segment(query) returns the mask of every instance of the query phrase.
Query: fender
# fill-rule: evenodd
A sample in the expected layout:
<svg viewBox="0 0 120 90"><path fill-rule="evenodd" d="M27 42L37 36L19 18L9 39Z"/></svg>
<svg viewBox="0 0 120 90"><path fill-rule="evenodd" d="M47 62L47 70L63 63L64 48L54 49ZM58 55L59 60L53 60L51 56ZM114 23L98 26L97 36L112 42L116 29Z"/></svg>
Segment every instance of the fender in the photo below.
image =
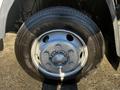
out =
<svg viewBox="0 0 120 90"><path fill-rule="evenodd" d="M6 0L0 0L0 51L2 51L4 47L3 43L3 39L5 34L5 30L6 24L8 13L10 9L13 4L14 0L8 0L10 1Z"/></svg>
<svg viewBox="0 0 120 90"><path fill-rule="evenodd" d="M115 41L116 47L116 52L119 57L120 57L120 28L118 24L118 20L116 12L117 14L116 9L115 3L116 4L114 0L106 0L107 4L111 14L111 18L113 22L114 34Z"/></svg>
<svg viewBox="0 0 120 90"><path fill-rule="evenodd" d="M0 10L0 39L4 38L6 26L7 17L10 10L15 0L1 0L1 4L2 3L0 7L1 7Z"/></svg>
<svg viewBox="0 0 120 90"><path fill-rule="evenodd" d="M14 8L16 7L13 7L17 5L15 4L16 2L19 3L17 2L21 0L0 0L0 51L2 51L4 47L3 43L4 45L3 40L5 36L7 25L8 22L9 26L13 26L11 24L15 21L16 17L15 18L13 14L15 14L16 13ZM19 6L18 4L17 9L19 12L19 8L18 10ZM9 20L8 18L9 16Z"/></svg>

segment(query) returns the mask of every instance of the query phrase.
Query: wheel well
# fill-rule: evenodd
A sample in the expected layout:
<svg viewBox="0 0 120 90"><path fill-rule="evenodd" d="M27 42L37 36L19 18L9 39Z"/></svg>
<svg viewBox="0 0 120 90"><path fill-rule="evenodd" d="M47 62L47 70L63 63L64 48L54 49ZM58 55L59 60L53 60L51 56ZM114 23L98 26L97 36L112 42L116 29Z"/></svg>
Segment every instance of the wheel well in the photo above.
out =
<svg viewBox="0 0 120 90"><path fill-rule="evenodd" d="M109 39L109 36L114 39L114 35L112 21L110 13L107 5L105 0L16 0L9 12L6 25L6 32L13 31L18 31L18 30L23 22L32 15L37 12L41 10L42 9L49 7L56 6L66 6L74 8L79 10L90 17L91 18L92 18L100 28L103 34L106 39Z"/></svg>
<svg viewBox="0 0 120 90"><path fill-rule="evenodd" d="M21 7L20 0L15 0L13 4L12 5L12 6L9 10L6 21L6 26L5 31L8 32L12 32L10 31L14 32L12 31L17 31L16 24L17 26L18 21L20 18L20 13L21 13L20 9Z"/></svg>
<svg viewBox="0 0 120 90"><path fill-rule="evenodd" d="M106 54L111 64L112 61L113 63L116 56L115 43L114 35L113 24L111 16L110 11L106 2L106 0L15 0L15 1L9 12L7 19L6 26L6 32L17 32L24 21L28 19L28 18L42 9L54 6L66 6L74 8L80 11L90 17L98 26L101 30L105 39L106 48ZM111 48L113 49L110 49ZM111 59L112 58L114 59Z"/></svg>
<svg viewBox="0 0 120 90"><path fill-rule="evenodd" d="M8 15L7 23L6 27L7 31L14 30L9 27L13 28L13 24L15 26L14 24L22 18L20 17L24 17L23 21L30 17L33 14L44 8L50 7L53 6L67 6L75 8L86 14L94 20L98 25L101 29L102 30L104 31L103 29L105 28L105 31L107 30L113 29L112 24L112 22L109 10L105 1L106 0L96 0L98 1L94 0L46 0L48 1L44 0L20 0L22 1L16 0L16 2L15 2L10 10L10 11ZM34 3L34 7L33 5ZM32 8L32 12L31 10ZM106 29L107 28L109 29Z"/></svg>

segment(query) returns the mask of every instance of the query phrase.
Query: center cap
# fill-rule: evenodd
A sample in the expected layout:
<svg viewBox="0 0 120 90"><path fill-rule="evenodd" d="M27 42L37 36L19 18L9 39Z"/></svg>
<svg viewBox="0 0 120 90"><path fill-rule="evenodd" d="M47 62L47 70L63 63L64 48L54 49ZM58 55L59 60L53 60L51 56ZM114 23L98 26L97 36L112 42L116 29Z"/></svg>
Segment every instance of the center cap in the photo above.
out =
<svg viewBox="0 0 120 90"><path fill-rule="evenodd" d="M59 73L59 68L62 68L63 73L64 72L68 72L76 68L79 64L79 56L75 46L72 44L63 40L63 41L61 40L59 41L55 41L47 43L44 47L43 51L40 53L41 60L40 64L41 62L42 67L46 68L46 70L51 71L57 73Z"/></svg>
<svg viewBox="0 0 120 90"><path fill-rule="evenodd" d="M65 55L61 53L57 53L59 54L55 54L52 58L52 63L57 66L61 66L65 65L65 64L67 61L67 57L65 57Z"/></svg>

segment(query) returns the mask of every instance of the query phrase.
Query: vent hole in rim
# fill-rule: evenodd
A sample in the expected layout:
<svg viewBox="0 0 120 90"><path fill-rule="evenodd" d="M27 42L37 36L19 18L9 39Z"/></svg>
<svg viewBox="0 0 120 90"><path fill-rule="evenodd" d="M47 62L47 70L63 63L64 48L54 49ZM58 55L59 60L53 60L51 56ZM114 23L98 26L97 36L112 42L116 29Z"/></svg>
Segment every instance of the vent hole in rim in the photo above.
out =
<svg viewBox="0 0 120 90"><path fill-rule="evenodd" d="M83 52L81 52L80 55L80 60L82 58L83 54Z"/></svg>
<svg viewBox="0 0 120 90"><path fill-rule="evenodd" d="M66 39L69 41L73 41L74 39L72 35L71 34L67 34Z"/></svg>
<svg viewBox="0 0 120 90"><path fill-rule="evenodd" d="M47 43L49 39L49 36L48 35L44 37L43 40L44 43Z"/></svg>
<svg viewBox="0 0 120 90"><path fill-rule="evenodd" d="M38 55L37 57L38 61L40 58Z"/></svg>

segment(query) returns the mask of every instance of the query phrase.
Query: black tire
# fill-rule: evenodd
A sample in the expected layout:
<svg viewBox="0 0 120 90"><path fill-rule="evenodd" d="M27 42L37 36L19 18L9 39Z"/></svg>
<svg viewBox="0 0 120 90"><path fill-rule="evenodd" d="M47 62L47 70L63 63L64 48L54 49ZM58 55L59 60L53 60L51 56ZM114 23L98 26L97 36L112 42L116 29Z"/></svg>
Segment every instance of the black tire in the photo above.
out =
<svg viewBox="0 0 120 90"><path fill-rule="evenodd" d="M30 75L40 81L41 77L44 78L52 79L56 80L57 78L52 77L45 75L42 73L40 74L35 68L32 62L30 53L32 42L40 35L47 31L55 29L66 29L76 33L78 35L80 35L85 42L88 48L88 59L86 64L82 70L78 72L74 75L69 77L66 77L66 79L70 79L74 77L80 77L80 78L84 76L92 69L102 60L104 53L104 40L100 30L98 27L89 17L74 9L66 7L53 7L41 11L30 18L22 25L17 34L17 36L15 44L15 51L17 59L26 72Z"/></svg>

